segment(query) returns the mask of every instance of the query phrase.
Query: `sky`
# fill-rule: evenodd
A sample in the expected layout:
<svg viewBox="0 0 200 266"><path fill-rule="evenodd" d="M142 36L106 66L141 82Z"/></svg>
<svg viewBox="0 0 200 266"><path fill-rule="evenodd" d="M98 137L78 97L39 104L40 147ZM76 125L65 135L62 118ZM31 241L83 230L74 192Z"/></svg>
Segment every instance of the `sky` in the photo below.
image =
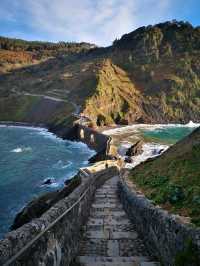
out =
<svg viewBox="0 0 200 266"><path fill-rule="evenodd" d="M56 41L66 41L87 42L94 43L100 46L107 46L111 44L113 40L120 37L124 34L132 31L139 27L151 24L151 25L173 19L188 21L195 26L200 25L200 0L0 0L0 35L4 36L24 39L29 40Z"/></svg>

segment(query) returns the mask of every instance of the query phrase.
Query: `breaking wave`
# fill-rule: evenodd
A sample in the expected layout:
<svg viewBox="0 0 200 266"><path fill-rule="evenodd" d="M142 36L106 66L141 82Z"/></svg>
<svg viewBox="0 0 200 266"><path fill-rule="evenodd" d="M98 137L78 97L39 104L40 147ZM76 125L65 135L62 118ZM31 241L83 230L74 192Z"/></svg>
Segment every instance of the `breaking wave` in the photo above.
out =
<svg viewBox="0 0 200 266"><path fill-rule="evenodd" d="M18 147L12 150L11 151L11 152L16 153L28 152L32 151L32 148L30 147Z"/></svg>
<svg viewBox="0 0 200 266"><path fill-rule="evenodd" d="M138 133L141 129L145 130L149 130L153 131L156 129L168 128L179 127L192 128L196 128L200 126L200 123L195 123L192 121L188 122L190 123L184 124L136 124L125 126L121 126L103 131L104 134L109 135L120 135L120 134L129 132L130 133Z"/></svg>
<svg viewBox="0 0 200 266"><path fill-rule="evenodd" d="M126 163L126 168L133 168L142 162L146 161L148 158L152 158L156 157L160 155L164 152L169 148L169 145L160 144L156 143L144 143L142 149L143 147L143 153L139 155L135 156L132 157L132 163ZM124 154L123 157L125 157ZM129 146L130 148L130 145Z"/></svg>

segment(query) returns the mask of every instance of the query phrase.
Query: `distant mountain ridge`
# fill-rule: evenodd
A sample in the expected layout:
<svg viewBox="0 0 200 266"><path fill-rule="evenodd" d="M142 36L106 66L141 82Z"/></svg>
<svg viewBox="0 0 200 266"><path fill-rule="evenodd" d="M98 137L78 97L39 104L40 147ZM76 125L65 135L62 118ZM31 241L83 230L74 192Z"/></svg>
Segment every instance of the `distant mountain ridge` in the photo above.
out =
<svg viewBox="0 0 200 266"><path fill-rule="evenodd" d="M115 40L112 46L105 48L98 48L93 45L84 43L67 45L60 43L61 47L52 46L56 49L51 51L51 45L47 48L36 51L31 50L15 51L0 49L0 56L0 100L1 120L9 117L8 106L1 105L1 101L12 103L12 98L26 93L53 96L63 99L70 105L74 103L79 105L82 113L91 119L91 125L102 125L138 123L160 123L177 122L186 123L190 121L199 122L200 118L200 27L194 27L187 22L172 21L158 24L154 26L141 27L130 33L123 35L120 40ZM65 115L63 112L59 119L56 123L63 123ZM25 107L24 112L28 112ZM40 117L38 113L38 123ZM24 62L21 58L25 58Z"/></svg>
<svg viewBox="0 0 200 266"><path fill-rule="evenodd" d="M85 42L66 42L62 41L58 42L54 42L36 41L29 41L21 39L12 38L0 36L0 49L16 51L31 51L48 50L71 49L75 51L81 51L77 49L89 49L97 47L95 44L93 44Z"/></svg>

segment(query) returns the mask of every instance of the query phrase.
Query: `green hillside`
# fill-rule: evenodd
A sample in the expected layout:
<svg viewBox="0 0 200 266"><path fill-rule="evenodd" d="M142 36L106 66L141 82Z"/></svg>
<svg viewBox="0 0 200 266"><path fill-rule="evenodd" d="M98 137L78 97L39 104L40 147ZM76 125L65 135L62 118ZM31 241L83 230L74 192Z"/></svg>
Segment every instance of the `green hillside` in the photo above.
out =
<svg viewBox="0 0 200 266"><path fill-rule="evenodd" d="M132 170L129 177L137 186L140 189L144 192L147 197L153 200L155 204L159 204L171 212L179 214L183 216L188 216L191 218L191 222L200 227L200 127L191 134L171 147L166 152L156 159L145 162L141 164Z"/></svg>
<svg viewBox="0 0 200 266"><path fill-rule="evenodd" d="M194 27L188 23L173 21L150 26L142 27L124 36L119 40L115 40L112 46L105 48L98 48L93 45L83 43L77 44L60 43L56 44L37 42L29 42L18 40L9 40L6 47L2 45L6 38L0 38L2 49L0 49L0 97L7 97L9 102L16 95L33 94L46 95L59 98L79 105L82 112L91 119L94 125L102 125L140 123L158 123L177 122L186 123L192 120L196 122L200 122L200 27ZM1 108L2 112L7 112L6 106Z"/></svg>

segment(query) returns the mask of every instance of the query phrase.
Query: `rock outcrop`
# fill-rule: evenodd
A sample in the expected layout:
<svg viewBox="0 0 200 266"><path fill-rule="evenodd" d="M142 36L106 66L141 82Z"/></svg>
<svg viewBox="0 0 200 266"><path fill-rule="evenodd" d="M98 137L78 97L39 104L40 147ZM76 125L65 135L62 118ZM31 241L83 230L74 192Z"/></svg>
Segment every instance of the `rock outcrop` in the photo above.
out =
<svg viewBox="0 0 200 266"><path fill-rule="evenodd" d="M132 156L130 157L135 156L136 156L142 153L143 151L143 144L144 144L142 140L140 140L138 141L129 148L126 152L126 156Z"/></svg>
<svg viewBox="0 0 200 266"><path fill-rule="evenodd" d="M49 209L60 200L68 196L74 189L80 185L81 181L81 180L80 176L76 176L72 178L70 182L67 182L66 186L63 189L56 191L49 192L33 200L26 206L22 209L22 211L17 214L11 227L11 230L14 230L31 221L32 219L40 217L41 215Z"/></svg>

